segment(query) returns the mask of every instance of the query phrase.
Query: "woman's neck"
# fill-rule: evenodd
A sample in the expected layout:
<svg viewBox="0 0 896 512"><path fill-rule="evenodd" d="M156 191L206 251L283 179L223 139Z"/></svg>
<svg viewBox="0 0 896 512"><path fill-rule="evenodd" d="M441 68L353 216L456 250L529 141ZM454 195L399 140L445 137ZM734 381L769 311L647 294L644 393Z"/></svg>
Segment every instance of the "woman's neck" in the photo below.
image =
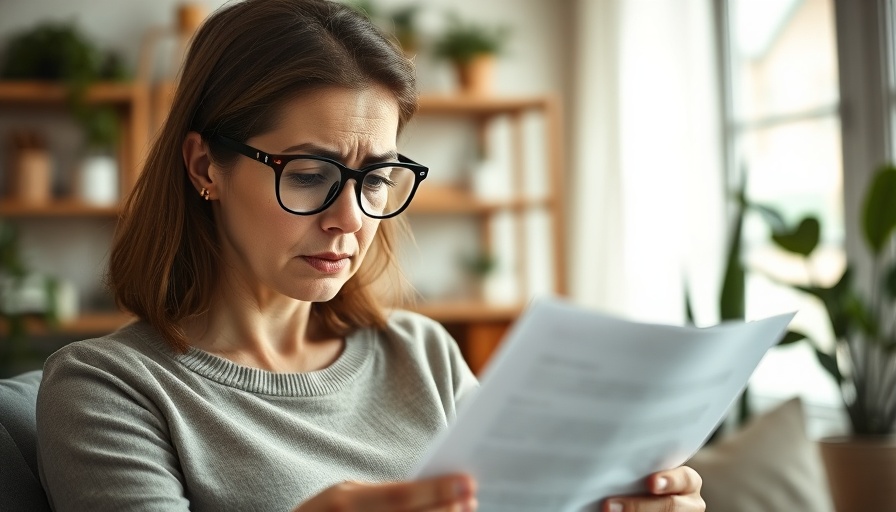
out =
<svg viewBox="0 0 896 512"><path fill-rule="evenodd" d="M257 291L251 294L222 283L222 290L214 294L215 298L207 313L184 323L184 327L190 345L241 365L277 372L305 372L323 369L333 363L341 352L344 340L320 333L311 316L311 303L300 301L268 291Z"/></svg>

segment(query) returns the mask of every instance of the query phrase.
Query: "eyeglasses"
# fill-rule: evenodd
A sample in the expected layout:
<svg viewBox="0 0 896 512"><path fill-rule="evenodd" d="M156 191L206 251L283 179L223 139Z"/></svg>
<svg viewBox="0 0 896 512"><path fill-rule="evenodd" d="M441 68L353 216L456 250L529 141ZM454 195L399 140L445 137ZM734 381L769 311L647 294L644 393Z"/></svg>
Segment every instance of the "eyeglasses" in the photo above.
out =
<svg viewBox="0 0 896 512"><path fill-rule="evenodd" d="M298 215L312 215L323 211L333 204L349 180L355 180L355 194L361 211L371 218L382 219L393 217L405 210L410 203L420 183L428 175L428 168L398 154L398 161L373 164L359 169L353 169L329 158L311 155L277 155L269 154L240 142L217 134L215 140L227 148L271 167L275 174L275 189L279 204L285 211Z"/></svg>

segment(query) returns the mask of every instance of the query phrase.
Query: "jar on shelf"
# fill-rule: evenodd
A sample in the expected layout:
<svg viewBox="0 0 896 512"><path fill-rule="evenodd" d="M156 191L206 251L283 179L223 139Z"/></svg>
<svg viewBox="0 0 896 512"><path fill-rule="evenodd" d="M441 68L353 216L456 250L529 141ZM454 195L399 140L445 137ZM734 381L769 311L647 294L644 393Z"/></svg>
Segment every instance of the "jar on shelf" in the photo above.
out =
<svg viewBox="0 0 896 512"><path fill-rule="evenodd" d="M10 140L11 170L8 182L11 199L24 204L35 205L41 205L49 203L52 199L53 178L52 159L46 144L41 136L35 132L29 130L13 132Z"/></svg>

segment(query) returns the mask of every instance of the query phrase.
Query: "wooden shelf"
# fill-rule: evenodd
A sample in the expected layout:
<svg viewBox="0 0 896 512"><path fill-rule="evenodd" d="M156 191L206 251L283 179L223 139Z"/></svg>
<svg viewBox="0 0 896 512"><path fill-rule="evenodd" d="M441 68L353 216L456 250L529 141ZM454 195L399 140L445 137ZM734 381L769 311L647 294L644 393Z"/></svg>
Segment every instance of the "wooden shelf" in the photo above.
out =
<svg viewBox="0 0 896 512"><path fill-rule="evenodd" d="M445 115L468 116L474 115L489 116L522 112L528 110L544 108L550 100L546 96L501 97L462 95L438 95L424 94L419 97L418 104L418 113L422 115Z"/></svg>
<svg viewBox="0 0 896 512"><path fill-rule="evenodd" d="M42 217L107 217L114 218L119 214L118 206L95 206L72 200L65 200L55 201L45 204L35 204L23 203L12 200L1 200L0 205L0 215L7 217L33 218Z"/></svg>
<svg viewBox="0 0 896 512"><path fill-rule="evenodd" d="M114 311L108 312L93 312L83 314L69 321L63 322L55 327L51 327L41 319L35 317L26 319L26 327L28 334L36 336L50 335L83 336L101 336L112 332L135 319L132 315ZM6 334L6 325L0 325L0 333Z"/></svg>
<svg viewBox="0 0 896 512"><path fill-rule="evenodd" d="M36 104L62 104L67 100L69 93L66 86L54 82L36 81L0 81L0 104L19 104L23 103ZM130 82L101 82L90 86L85 96L86 101L94 103L129 103L139 96L147 94L146 87L140 83Z"/></svg>
<svg viewBox="0 0 896 512"><path fill-rule="evenodd" d="M534 198L518 197L503 199L486 200L477 197L467 190L459 187L440 185L429 186L424 182L418 190L408 210L411 214L492 214L501 211L515 211L541 207L550 207L550 201L546 198Z"/></svg>
<svg viewBox="0 0 896 512"><path fill-rule="evenodd" d="M445 302L433 301L435 302L422 302L404 307L420 313L442 323L496 322L511 322L517 318L524 309L524 305L495 305L482 302L469 301Z"/></svg>

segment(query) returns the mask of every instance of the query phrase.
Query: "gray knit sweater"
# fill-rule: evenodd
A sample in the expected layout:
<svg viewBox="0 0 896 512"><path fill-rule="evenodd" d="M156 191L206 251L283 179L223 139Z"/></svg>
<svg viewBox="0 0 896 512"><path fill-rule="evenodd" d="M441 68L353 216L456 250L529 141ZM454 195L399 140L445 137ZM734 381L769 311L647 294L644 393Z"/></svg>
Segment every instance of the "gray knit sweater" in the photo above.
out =
<svg viewBox="0 0 896 512"><path fill-rule="evenodd" d="M457 401L478 385L451 338L436 322L410 312L394 312L385 331L361 330L347 337L344 351L335 363L320 371L296 374L275 373L242 366L193 348L183 356L172 352L149 324L139 322L108 336L67 345L48 359L38 401L37 415L40 475L55 511L101 511L106 510L289 511L304 500L335 483L346 480L387 481L405 478L435 434L454 419Z"/></svg>

